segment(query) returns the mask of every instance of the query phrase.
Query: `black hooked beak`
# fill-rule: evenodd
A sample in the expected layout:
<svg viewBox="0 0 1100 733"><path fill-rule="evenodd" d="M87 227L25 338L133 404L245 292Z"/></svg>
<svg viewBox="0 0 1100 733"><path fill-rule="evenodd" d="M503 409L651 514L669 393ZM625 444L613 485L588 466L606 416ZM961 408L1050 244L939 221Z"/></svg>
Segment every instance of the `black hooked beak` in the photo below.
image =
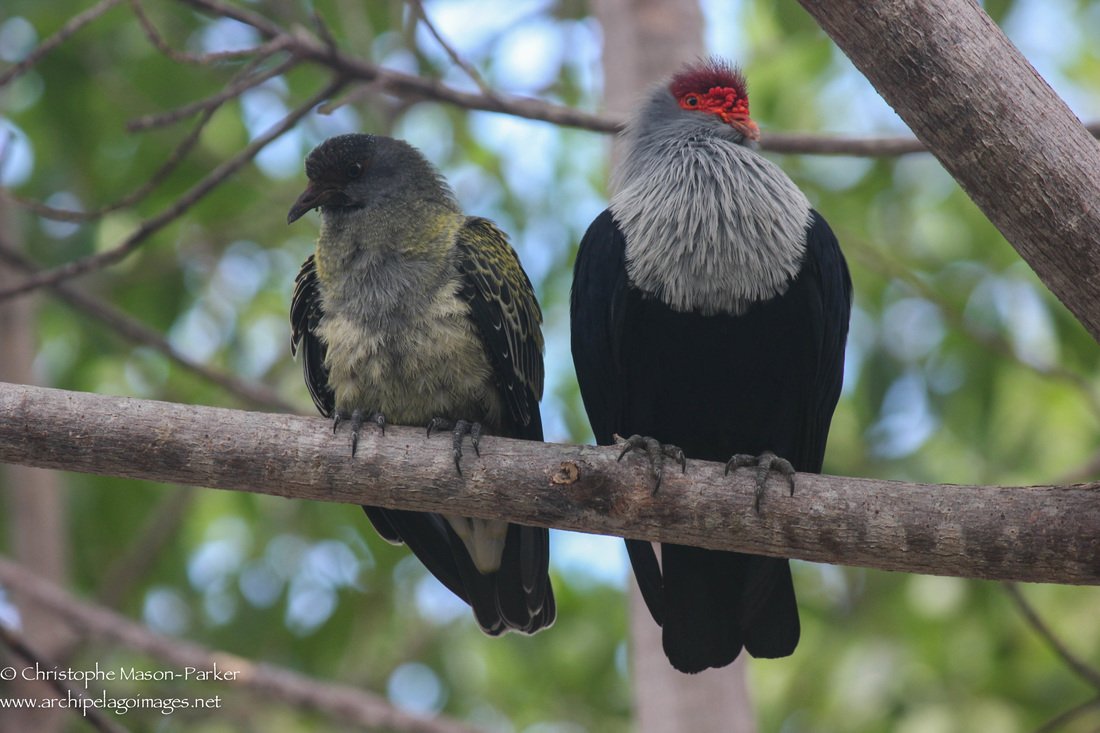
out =
<svg viewBox="0 0 1100 733"><path fill-rule="evenodd" d="M339 190L325 187L321 184L311 181L290 209L287 216L287 224L292 223L309 211L318 208L331 202L342 195Z"/></svg>

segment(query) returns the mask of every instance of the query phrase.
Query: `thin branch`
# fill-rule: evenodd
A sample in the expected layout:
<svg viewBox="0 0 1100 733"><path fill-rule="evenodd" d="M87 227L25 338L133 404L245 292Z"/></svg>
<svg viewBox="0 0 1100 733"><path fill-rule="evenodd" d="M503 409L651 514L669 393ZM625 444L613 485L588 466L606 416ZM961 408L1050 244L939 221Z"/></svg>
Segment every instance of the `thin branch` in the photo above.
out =
<svg viewBox="0 0 1100 733"><path fill-rule="evenodd" d="M293 110L276 125L251 142L247 147L234 157L224 162L159 214L142 222L136 230L121 243L110 249L34 275L17 285L0 291L0 300L23 294L42 287L54 285L94 270L100 269L119 262L139 247L146 239L178 218L222 182L253 159L263 148L290 129L319 103L339 90L345 81L338 78L297 108Z"/></svg>
<svg viewBox="0 0 1100 733"><path fill-rule="evenodd" d="M421 0L407 0L414 13L423 23L431 35L455 65L459 67L477 86L486 97L493 99L497 99L496 93L487 83L477 69L463 58L437 29L428 15Z"/></svg>
<svg viewBox="0 0 1100 733"><path fill-rule="evenodd" d="M164 496L147 516L142 527L128 542L126 549L118 555L105 572L97 593L97 600L107 607L119 607L134 587L139 585L150 573L166 547L175 538L189 505L193 502L196 493L191 487L176 487Z"/></svg>
<svg viewBox="0 0 1100 733"><path fill-rule="evenodd" d="M256 408L286 412L294 412L295 408L267 386L246 381L231 373L221 371L197 361L175 349L160 333L103 300L87 294L68 283L57 283L48 287L62 300L79 313L94 318L128 341L149 348L202 379L219 387L245 404ZM30 261L6 242L0 239L0 260L19 268L27 273L33 273L37 270Z"/></svg>
<svg viewBox="0 0 1100 733"><path fill-rule="evenodd" d="M178 51L169 44L146 13L140 0L130 0L131 8L150 42L156 49L170 59L179 63L195 65L209 65L244 58L269 56L282 46L282 40L277 38L253 48L207 53L197 55Z"/></svg>
<svg viewBox="0 0 1100 733"><path fill-rule="evenodd" d="M32 199L20 196L10 191L0 190L1 194L17 205L41 217L53 220L81 223L96 220L112 212L130 207L144 199L174 171L198 141L202 131L213 115L217 108L209 108L189 133L175 148L170 155L153 174L131 193L112 203L91 211L82 211L56 208Z"/></svg>
<svg viewBox="0 0 1100 733"><path fill-rule="evenodd" d="M1027 370L1045 378L1057 379L1078 390L1084 398L1094 416L1100 420L1100 394L1089 379L1078 373L1059 364L1045 365L1023 359L1018 352L1002 334L978 329L968 322L963 313L951 303L938 291L908 268L895 262L878 249L865 242L859 237L845 236L844 240L848 248L862 264L882 276L902 282L923 299L936 306L953 328L965 334L973 341L993 353L1010 361Z"/></svg>
<svg viewBox="0 0 1100 733"><path fill-rule="evenodd" d="M290 70L298 63L294 58L290 58L258 74L250 74L252 69L272 54L279 51L285 43L285 39L277 39L269 45L274 47L270 54L257 58L242 73L237 81L231 83L212 96L189 103L173 110L145 116L131 122L127 126L128 131L136 132L170 125L200 112L211 112L217 109L227 101L238 96L242 93Z"/></svg>
<svg viewBox="0 0 1100 733"><path fill-rule="evenodd" d="M384 68L342 52L301 29L290 32L258 13L215 0L177 0L200 11L221 17L228 17L252 26L267 38L292 36L287 50L304 59L329 67L350 79L377 85L383 91L401 97L429 99L468 109L494 112L602 133L618 133L623 127L623 119L595 114L533 98L464 92L436 81ZM760 142L763 150L778 153L864 156L893 156L927 151L926 147L914 137L857 138L801 133L770 132L765 131ZM1100 120L1086 126L1091 135L1100 138Z"/></svg>
<svg viewBox="0 0 1100 733"><path fill-rule="evenodd" d="M330 681L315 680L286 669L252 661L227 652L214 650L192 643L157 634L105 608L78 600L57 586L35 576L15 563L0 558L0 582L18 590L21 596L32 600L36 608L55 615L85 637L112 646L121 645L163 661L180 669L188 667L204 670L238 671L237 679L226 684L287 704L318 711L332 718L373 730L382 729L410 733L485 733L478 729L455 720L441 717L428 718L400 711L377 695Z"/></svg>
<svg viewBox="0 0 1100 733"><path fill-rule="evenodd" d="M153 174L131 193L112 203L91 211L80 211L56 208L2 189L0 193L16 204L43 218L79 223L96 220L111 212L130 207L141 201L167 178L179 165L194 147L209 121L224 102L284 72L295 65L296 61L292 58L260 74L253 75L249 73L264 59L258 59L243 70L237 80L213 96L171 111L138 119L128 124L128 129L133 132L170 124L200 111L202 115L185 138L178 143L170 155Z"/></svg>
<svg viewBox="0 0 1100 733"><path fill-rule="evenodd" d="M21 658L27 664L45 670L55 669L56 666L37 652L26 642L2 624L0 624L0 642L10 649L12 653ZM96 707L90 705L86 707L69 707L73 714L86 721L103 733L127 733L127 729L119 725L106 716ZM82 700L88 697L85 691L62 680L51 678L43 682L53 689L59 699L71 700ZM30 572L22 570L25 574Z"/></svg>
<svg viewBox="0 0 1100 733"><path fill-rule="evenodd" d="M799 474L797 492L789 497L778 480L768 494L760 514L752 512L755 472L745 470L723 475L724 464L691 460L686 474L668 473L656 495L644 460L617 462L618 449L547 444L490 437L481 440L481 458L468 457L459 476L442 439L425 439L422 428L387 428L385 435L364 430L356 459L350 459L346 431L334 436L329 420L175 404L15 385L0 385L0 461L36 466L308 499L453 514L724 550L901 571L993 579L1100 585L1100 485L1027 487L924 485L902 482Z"/></svg>
<svg viewBox="0 0 1100 733"><path fill-rule="evenodd" d="M1054 717L1035 730L1035 733L1052 733L1055 731L1063 730L1068 724L1093 710L1100 709L1100 697L1096 697L1075 706Z"/></svg>
<svg viewBox="0 0 1100 733"><path fill-rule="evenodd" d="M125 0L103 0L87 10L74 16L55 33L41 43L25 58L0 74L0 87L4 86L33 67L47 54L63 43L69 38L84 27L99 18L114 7L120 4Z"/></svg>
<svg viewBox="0 0 1100 733"><path fill-rule="evenodd" d="M1044 622L1016 585L1010 582L1006 582L1001 585L1029 624L1065 664L1087 683L1100 691L1100 671L1087 664L1075 655L1053 632Z"/></svg>

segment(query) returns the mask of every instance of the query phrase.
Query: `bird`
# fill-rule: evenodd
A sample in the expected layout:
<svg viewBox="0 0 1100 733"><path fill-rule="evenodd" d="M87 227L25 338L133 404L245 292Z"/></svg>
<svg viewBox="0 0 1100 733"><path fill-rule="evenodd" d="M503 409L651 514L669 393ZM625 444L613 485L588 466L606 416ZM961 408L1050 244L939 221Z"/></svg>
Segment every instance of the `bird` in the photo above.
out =
<svg viewBox="0 0 1100 733"><path fill-rule="evenodd" d="M461 475L462 444L467 435L477 455L482 433L538 441L543 439L539 405L544 381L542 314L530 282L504 232L488 219L465 215L446 181L420 151L402 139L356 133L328 138L310 152L304 163L308 184L287 213L288 225L315 208L320 210L321 225L317 244L296 277L290 312L292 355L300 354L306 384L318 412L333 419L333 431L348 423L353 458L364 424L384 431L388 423L427 426L427 433L451 429L454 466ZM549 530L492 520L363 506L370 521L385 541L406 545L444 586L472 607L478 626L491 637L511 630L531 634L554 623L556 608L548 571Z"/></svg>
<svg viewBox="0 0 1100 733"><path fill-rule="evenodd" d="M756 152L759 128L750 115L746 81L739 69L721 58L706 58L688 64L652 89L630 117L621 135L624 148L612 171L610 205L590 224L578 248L570 299L572 355L583 402L597 443L606 446L627 435L619 457L638 449L648 456L659 487L666 458L684 464L684 458L727 462L727 472L748 465L758 472L754 504L758 512L768 478L777 471L793 485L793 472L821 472L830 421L840 394L852 293L850 274L834 233L798 187L779 167ZM789 560L661 543L660 561L649 542L626 540L628 553L644 602L662 630L662 647L672 667L689 674L730 664L744 647L753 657L776 658L793 654L801 632Z"/></svg>

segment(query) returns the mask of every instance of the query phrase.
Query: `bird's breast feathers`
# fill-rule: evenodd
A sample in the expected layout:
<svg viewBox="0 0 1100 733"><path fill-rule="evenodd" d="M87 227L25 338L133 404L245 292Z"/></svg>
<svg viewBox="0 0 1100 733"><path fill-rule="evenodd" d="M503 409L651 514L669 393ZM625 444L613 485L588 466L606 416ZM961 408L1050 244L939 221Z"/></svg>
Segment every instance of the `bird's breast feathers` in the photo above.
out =
<svg viewBox="0 0 1100 733"><path fill-rule="evenodd" d="M626 240L626 267L631 284L677 311L696 311L705 315L742 313L753 303L782 294L801 268L811 207L804 194L777 166L748 148L723 140L693 139L673 141L645 156L628 155L618 179L621 187L612 199L610 209Z"/></svg>
<svg viewBox="0 0 1100 733"><path fill-rule="evenodd" d="M490 364L470 319L468 305L457 297L457 282L450 282L407 317L381 317L367 310L327 312L319 325L319 335L327 347L326 363L338 410L364 409L383 412L389 421L396 424L423 425L435 417L478 420L491 430L501 422L502 401L494 388Z"/></svg>

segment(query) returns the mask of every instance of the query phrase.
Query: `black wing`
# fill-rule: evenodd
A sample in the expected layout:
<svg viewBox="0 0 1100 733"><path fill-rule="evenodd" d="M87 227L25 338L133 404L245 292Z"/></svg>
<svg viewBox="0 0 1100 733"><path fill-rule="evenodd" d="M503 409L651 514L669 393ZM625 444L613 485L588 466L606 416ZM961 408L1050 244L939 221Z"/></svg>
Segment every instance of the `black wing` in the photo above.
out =
<svg viewBox="0 0 1100 733"><path fill-rule="evenodd" d="M510 437L542 441L542 429L538 403L542 395L544 378L543 343L541 329L542 315L531 284L505 234L488 219L470 217L457 235L458 267L462 277L462 296L470 305L471 315L489 355L494 374L511 418L502 433Z"/></svg>
<svg viewBox="0 0 1100 733"><path fill-rule="evenodd" d="M571 314L571 349L581 394L597 445L610 445L615 431L622 429L626 404L629 398L628 386L622 378L621 349L628 285L625 263L625 238L608 209L592 222L581 242L575 262L570 308Z"/></svg>
<svg viewBox="0 0 1100 733"><path fill-rule="evenodd" d="M290 317L292 329L291 342L291 354L296 355L301 350L304 378L314 403L321 414L326 417L332 417L335 410L335 395L329 384L328 371L325 365L326 347L317 334L317 329L323 314L323 310L314 255L311 254L304 262L295 280L295 287L292 298Z"/></svg>
<svg viewBox="0 0 1100 733"><path fill-rule="evenodd" d="M842 388L845 350L850 318L852 299L852 285L849 271L835 235L823 217L817 211L811 211L812 218L807 231L807 256L805 278L812 289L815 306L812 310L815 330L819 345L817 369L809 395L809 404L805 415L803 443L813 448L811 464L798 470L817 472L821 471L830 423Z"/></svg>
<svg viewBox="0 0 1100 733"><path fill-rule="evenodd" d="M625 238L608 208L592 222L581 242L575 262L570 308L571 316L571 349L580 391L596 442L600 445L612 445L615 432L624 429L627 405L630 399L630 386L624 376L621 351L628 297L628 281L625 266ZM650 542L626 540L626 545L641 593L655 621L663 624L661 571Z"/></svg>

